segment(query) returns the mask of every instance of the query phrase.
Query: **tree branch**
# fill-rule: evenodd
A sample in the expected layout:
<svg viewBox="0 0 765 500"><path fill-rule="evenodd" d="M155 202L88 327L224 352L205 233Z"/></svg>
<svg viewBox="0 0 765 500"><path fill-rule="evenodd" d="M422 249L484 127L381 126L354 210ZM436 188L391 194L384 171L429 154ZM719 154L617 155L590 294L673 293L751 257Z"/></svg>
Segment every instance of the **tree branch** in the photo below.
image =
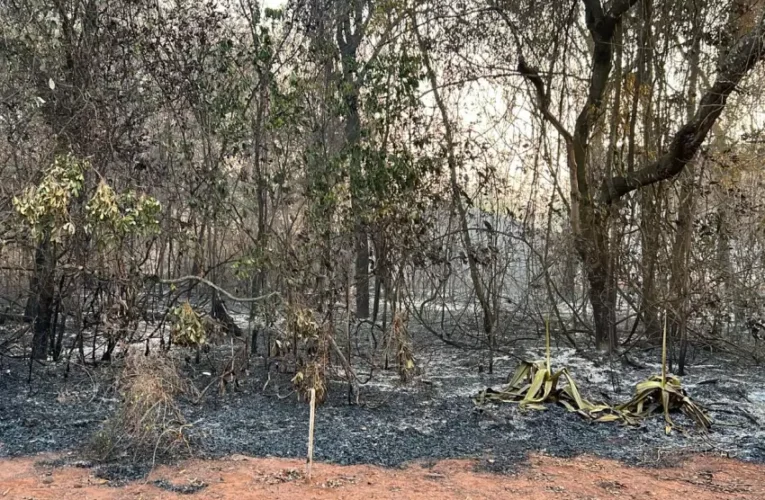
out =
<svg viewBox="0 0 765 500"><path fill-rule="evenodd" d="M628 11L640 0L612 0L607 12L607 16L618 20Z"/></svg>
<svg viewBox="0 0 765 500"><path fill-rule="evenodd" d="M575 154L575 146L574 137L563 125L549 110L549 96L545 89L544 83L537 70L527 64L522 55L519 55L518 69L520 74L530 82L536 90L538 105L544 119L551 123L564 140L566 148L567 165L569 172L570 191L571 201L567 203L570 215L572 228L575 234L579 234L580 230L579 211L579 199L580 195L579 190L578 170Z"/></svg>
<svg viewBox="0 0 765 500"><path fill-rule="evenodd" d="M696 155L716 121L724 109L730 95L740 82L757 63L765 57L765 16L750 34L741 39L721 65L715 83L704 95L694 116L677 131L666 153L656 161L632 173L606 180L600 188L600 200L607 204L612 203L628 193L642 187L672 178L682 172L684 168Z"/></svg>
<svg viewBox="0 0 765 500"><path fill-rule="evenodd" d="M538 106L544 118L551 123L569 145L573 139L571 134L563 125L549 110L549 97L546 92L543 81L537 70L527 64L523 56L519 55L518 69L519 73L531 83L535 89L536 93Z"/></svg>
<svg viewBox="0 0 765 500"><path fill-rule="evenodd" d="M150 275L145 278L146 280L154 283L167 284L178 284L193 281L200 282L217 291L231 300L236 302L249 303L262 301L275 296L281 296L280 292L273 292L257 297L238 297L233 295L227 291L208 280L199 276L190 275L174 279L161 279L155 275Z"/></svg>

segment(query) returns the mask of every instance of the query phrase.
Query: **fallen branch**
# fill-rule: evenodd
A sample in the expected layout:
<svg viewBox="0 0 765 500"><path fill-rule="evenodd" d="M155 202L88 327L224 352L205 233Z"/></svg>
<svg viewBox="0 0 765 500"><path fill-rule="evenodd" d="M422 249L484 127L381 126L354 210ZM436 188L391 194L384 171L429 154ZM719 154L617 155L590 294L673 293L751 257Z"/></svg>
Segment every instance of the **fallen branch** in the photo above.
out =
<svg viewBox="0 0 765 500"><path fill-rule="evenodd" d="M734 409L722 408L715 408L711 410L711 412L728 414L738 416L742 416L747 419L751 423L758 427L756 428L762 429L763 427L762 423L753 415L749 412L743 408L738 407ZM707 405L713 407L715 406L722 405L728 406L730 403L717 403L714 402Z"/></svg>

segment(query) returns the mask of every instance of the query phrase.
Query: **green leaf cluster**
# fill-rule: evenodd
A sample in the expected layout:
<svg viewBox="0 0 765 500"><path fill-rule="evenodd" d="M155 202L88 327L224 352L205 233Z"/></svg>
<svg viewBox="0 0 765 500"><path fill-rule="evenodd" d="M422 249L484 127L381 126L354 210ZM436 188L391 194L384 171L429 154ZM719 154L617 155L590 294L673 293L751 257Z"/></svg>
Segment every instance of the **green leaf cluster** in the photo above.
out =
<svg viewBox="0 0 765 500"><path fill-rule="evenodd" d="M70 202L79 196L83 187L84 179L83 173L88 167L87 163L79 161L72 155L61 155L56 158L52 166L48 169L40 183L35 186L30 186L19 196L13 198L13 205L16 211L30 229L35 239L39 240L49 235L52 242L58 242L75 233L75 227L70 218Z"/></svg>
<svg viewBox="0 0 765 500"><path fill-rule="evenodd" d="M171 338L173 343L182 347L194 347L204 345L207 341L206 329L201 318L188 301L173 310L173 316L175 319L171 331Z"/></svg>
<svg viewBox="0 0 765 500"><path fill-rule="evenodd" d="M129 190L118 195L106 182L102 181L99 185L94 195L89 201L86 208L88 223L86 227L90 232L96 232L103 238L103 242L119 241L128 235L149 234L158 230L159 226L158 218L161 211L160 203L154 198L143 194L138 194Z"/></svg>

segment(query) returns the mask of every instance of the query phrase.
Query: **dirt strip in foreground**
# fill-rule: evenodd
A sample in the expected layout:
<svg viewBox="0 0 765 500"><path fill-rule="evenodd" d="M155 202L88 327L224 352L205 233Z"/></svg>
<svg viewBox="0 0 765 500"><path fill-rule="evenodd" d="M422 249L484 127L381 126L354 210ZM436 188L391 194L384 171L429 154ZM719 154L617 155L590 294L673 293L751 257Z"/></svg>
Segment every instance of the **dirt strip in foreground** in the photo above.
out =
<svg viewBox="0 0 765 500"><path fill-rule="evenodd" d="M399 470L370 466L340 466L319 463L314 465L313 479L309 482L304 478L305 464L297 460L251 458L238 455L222 460L191 460L172 467L159 466L146 479L118 485L100 478L94 469L70 467L48 467L40 465L41 460L56 458L48 454L20 459L0 460L0 499L78 499L258 499L337 499L360 500L385 499L528 499L686 499L690 500L733 499L765 499L765 465L745 463L725 458L698 456L686 459L673 468L654 468L636 467L586 456L564 459L535 455L519 466L517 473L501 475L476 471L476 462L464 460L443 461L432 464L412 464Z"/></svg>

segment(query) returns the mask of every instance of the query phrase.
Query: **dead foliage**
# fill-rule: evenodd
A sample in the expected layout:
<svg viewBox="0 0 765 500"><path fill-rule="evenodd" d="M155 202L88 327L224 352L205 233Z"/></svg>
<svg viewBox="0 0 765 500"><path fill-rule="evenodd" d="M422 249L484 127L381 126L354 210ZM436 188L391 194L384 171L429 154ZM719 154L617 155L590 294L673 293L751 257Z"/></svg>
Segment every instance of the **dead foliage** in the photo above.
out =
<svg viewBox="0 0 765 500"><path fill-rule="evenodd" d="M517 403L523 408L542 410L546 409L545 404L550 403L559 403L571 411L592 419L601 420L610 418L609 414L598 415L611 409L608 405L601 403L595 403L583 398L573 378L565 367L554 372L551 367L549 326L546 330L546 359L542 361L530 362L525 361L520 364L506 386L498 391L488 388L480 393L475 399L476 404L483 404L489 402L504 402ZM558 384L562 381L566 382L565 386Z"/></svg>
<svg viewBox="0 0 765 500"><path fill-rule="evenodd" d="M326 399L327 393L325 365L317 361L311 361L300 368L292 380L293 385L300 399L306 401L310 400L310 390L313 388L316 394L316 403L321 405Z"/></svg>
<svg viewBox="0 0 765 500"><path fill-rule="evenodd" d="M203 345L207 342L206 329L201 316L197 313L188 301L173 310L173 314L174 322L171 329L171 339L174 344L183 347L195 347Z"/></svg>
<svg viewBox="0 0 765 500"><path fill-rule="evenodd" d="M678 377L656 375L637 384L635 396L627 402L614 407L614 411L618 418L630 424L637 424L641 420L662 411L665 421L665 430L668 435L676 426L670 416L672 412L682 411L689 418L701 429L705 431L709 430L711 426L711 421L705 413L685 392Z"/></svg>
<svg viewBox="0 0 765 500"><path fill-rule="evenodd" d="M413 353L411 338L406 325L407 319L405 315L400 312L395 313L392 323L392 328L393 338L396 348L396 356L399 376L402 382L407 383L413 379L416 373L417 368Z"/></svg>
<svg viewBox="0 0 765 500"><path fill-rule="evenodd" d="M329 361L329 346L327 337L330 333L327 327L323 327L318 324L312 311L307 308L293 306L288 309L288 327L293 339L294 345L299 346L299 354L297 358L296 374L292 379L293 386L299 398L306 401L310 399L310 391L314 388L316 395L316 403L321 404L326 400L327 392L327 369Z"/></svg>
<svg viewBox="0 0 765 500"><path fill-rule="evenodd" d="M162 354L143 355L137 351L130 351L126 357L123 368L116 382L121 399L119 407L114 416L105 422L92 441L91 448L98 459L104 461L120 458L130 458L134 460L155 460L159 457L183 455L191 451L188 433L189 427L176 402L176 397L182 394L192 394L194 387L183 379L172 359Z"/></svg>
<svg viewBox="0 0 765 500"><path fill-rule="evenodd" d="M702 431L708 431L711 426L711 420L699 406L691 400L682 387L680 379L667 374L667 329L665 320L662 351L662 371L660 375L655 375L637 384L635 396L627 402L616 406L614 410L621 420L633 424L656 413L661 409L665 420L665 431L668 435L676 426L670 416L671 412L681 411L697 425Z"/></svg>
<svg viewBox="0 0 765 500"><path fill-rule="evenodd" d="M571 411L579 413L589 418L602 419L596 414L608 410L610 406L600 403L594 403L582 397L573 379L566 368L555 371L549 370L544 361L530 362L523 361L516 370L509 384L500 390L488 388L481 392L474 400L478 405L493 402L518 403L521 408L541 410L546 410L545 404L552 403L559 403ZM564 387L561 381L567 382Z"/></svg>
<svg viewBox="0 0 765 500"><path fill-rule="evenodd" d="M171 337L172 343L180 347L197 348L210 344L219 344L225 339L227 330L226 326L219 321L211 317L199 314L187 300L172 311L173 322L171 330Z"/></svg>

